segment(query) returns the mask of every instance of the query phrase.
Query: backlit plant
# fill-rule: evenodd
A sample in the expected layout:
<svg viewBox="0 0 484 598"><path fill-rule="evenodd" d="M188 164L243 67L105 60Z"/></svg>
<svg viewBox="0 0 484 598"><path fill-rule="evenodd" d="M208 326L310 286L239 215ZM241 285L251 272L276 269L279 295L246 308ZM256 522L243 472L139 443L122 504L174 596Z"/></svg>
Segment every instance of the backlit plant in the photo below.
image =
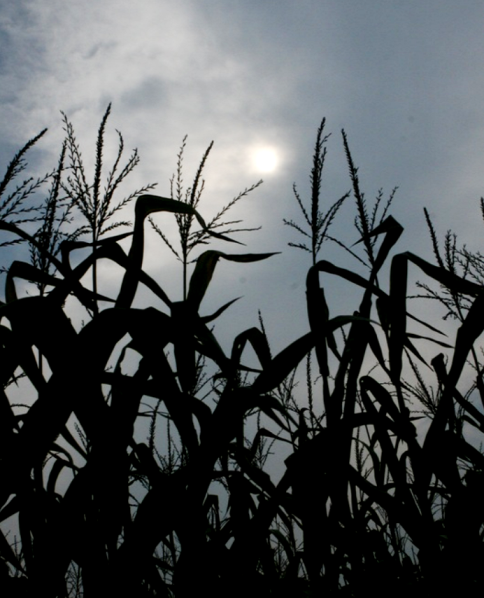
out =
<svg viewBox="0 0 484 598"><path fill-rule="evenodd" d="M372 207L363 194L345 132L343 139L356 208L355 231L360 244L351 248L328 232L349 192L325 209L320 191L328 143L323 121L317 133L311 173L311 195L307 204L294 189L304 223L285 222L305 238L294 246L311 253L305 296L310 331L273 356L261 318L236 336L228 353L218 343L212 324L224 311L237 309L232 300L206 317L200 307L220 259L238 264L268 259L272 254L243 253L233 241L242 223L226 219L228 210L259 185L248 186L211 219L202 216L203 169L212 146L207 149L190 188L183 188L183 140L169 197L151 195L152 184L114 200L114 194L139 161L136 150L122 167L123 138L120 134L117 157L101 192L108 107L98 132L93 183L88 182L72 124L64 115L66 138L56 170L43 178L15 185L15 178L26 166L25 155L44 133L30 140L13 159L0 186L0 229L7 235L3 245L28 241L31 261L12 260L12 248L4 247L5 300L0 307L1 388L0 393L0 586L5 595L80 596L187 596L197 592L221 597L236 593L256 596L407 595L452 590L474 595L482 585L484 457L478 447L484 431L481 335L484 329L483 257L458 247L456 238L448 233L441 254L433 225L427 215L436 266L411 252L395 253L404 229L389 213L394 190L385 203L380 191ZM163 286L143 269L146 219L183 267L183 299L171 300ZM457 322L456 340L443 337L436 323L424 322L408 296L408 268L418 268L427 280L420 285L426 297L440 301ZM336 276L354 287L354 308L351 314L331 317L331 277ZM325 240L333 241L367 266L367 277L322 258ZM115 263L122 273L118 293L110 297L97 293L97 266L101 260ZM140 309L133 306L140 284L150 290L165 307ZM77 330L68 315L71 296L87 309L89 320ZM179 247L172 243L155 216L172 213L179 233ZM274 477L268 451L288 454L281 477ZM110 220L134 201L134 223ZM300 387L306 362L307 407L302 408ZM248 345L258 358L258 367L244 365ZM230 251L204 248L211 241L230 246ZM46 197L36 205L30 201L42 191ZM130 232L109 234L123 224ZM389 282L381 273L389 261ZM77 228L76 209L85 220ZM91 273L92 284L85 286L85 275Z"/></svg>

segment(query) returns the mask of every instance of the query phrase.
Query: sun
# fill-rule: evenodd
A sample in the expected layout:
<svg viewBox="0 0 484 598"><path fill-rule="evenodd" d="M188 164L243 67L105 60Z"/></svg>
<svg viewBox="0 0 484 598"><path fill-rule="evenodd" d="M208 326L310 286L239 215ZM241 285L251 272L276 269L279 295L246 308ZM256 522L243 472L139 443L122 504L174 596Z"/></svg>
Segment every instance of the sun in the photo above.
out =
<svg viewBox="0 0 484 598"><path fill-rule="evenodd" d="M254 165L259 171L264 172L272 172L277 168L278 162L277 153L273 149L269 148L261 148L254 151L253 157L253 161Z"/></svg>

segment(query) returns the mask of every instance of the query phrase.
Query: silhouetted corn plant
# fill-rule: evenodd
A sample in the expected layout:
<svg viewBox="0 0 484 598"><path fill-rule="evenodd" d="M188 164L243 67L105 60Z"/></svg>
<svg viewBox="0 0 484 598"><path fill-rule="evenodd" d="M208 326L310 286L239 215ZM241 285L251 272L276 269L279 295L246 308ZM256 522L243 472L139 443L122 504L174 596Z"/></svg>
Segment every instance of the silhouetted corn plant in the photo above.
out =
<svg viewBox="0 0 484 598"><path fill-rule="evenodd" d="M73 126L64 113L63 118L70 173L62 187L70 201L77 207L87 222L86 226L91 235L92 251L96 252L100 237L120 226L131 226L129 221L120 220L113 222L109 222L114 216L129 204L133 199L154 188L155 184L147 185L131 193L123 199L115 203L113 198L116 191L126 178L139 163L139 156L136 148L124 166L120 164L124 148L124 139L118 130L118 152L111 170L108 174L103 192L101 188L102 184L104 143L106 123L111 111L111 104L109 104L99 127L96 146L96 154L93 184L88 184L86 171L79 146L76 139ZM97 259L93 259L92 268L92 275L93 293L97 294ZM97 313L97 300L93 301L93 306Z"/></svg>
<svg viewBox="0 0 484 598"><path fill-rule="evenodd" d="M195 236L195 245L211 237L230 240L216 231L226 210L249 191L242 192L207 225L191 203L142 194L137 200L131 250L127 256L117 242L126 235L99 240L109 213L98 199L104 128L107 112L99 129L95 189L86 186L81 157L70 124L66 122L73 174L63 186L71 205L76 204L88 219L93 237L91 245L67 238L60 244L61 262L56 257L61 234L55 225L62 155L44 215L43 228L35 235L17 232L32 244L32 265L17 262L7 271L6 302L1 316L9 321L11 329L4 328L3 352L10 355L3 369L4 388L20 367L31 382L37 396L26 415L16 416L5 393L2 401L9 416L5 421L5 444L10 436L21 448L2 462L7 481L3 489L3 505L12 494L16 498L5 506L2 517L17 514L22 547L20 561L5 539L2 557L27 577L30 588L48 595L67 595L75 571L81 571L83 592L96 595L123 585L136 592L169 592L168 582L159 577L158 545L166 545L171 561L160 560L165 578L183 588L184 574L174 572L195 566L205 539L206 496L213 481L213 468L220 458L228 459L228 444L239 429L239 419L252 404L231 416L228 401L239 386L238 359L225 356L207 325L229 306L225 305L209 318L200 318L199 307L220 258L235 262L251 262L271 255L229 254L211 249L198 258L183 302L171 302L158 284L141 270L144 218L160 210L185 216L180 229L182 244L191 238L184 234L195 217L203 230ZM154 459L154 452L132 435L143 395L163 402L186 457L167 468ZM111 259L126 270L115 308L98 312L95 306L100 296L83 288L81 278L100 259ZM224 375L214 413L195 394L196 354L212 360ZM63 312L64 301L70 293L91 309L94 318L78 333ZM154 309L138 311L131 307L139 281L148 286L170 309L170 316ZM18 298L14 279L31 280L42 288L41 296ZM123 374L121 366L127 348L140 354L138 370L131 378ZM127 332L131 337L112 372L105 370L115 345ZM89 245L97 250L71 270L69 263L70 252ZM165 493L166 483L174 487L158 527L152 523L159 518L160 492ZM79 422L84 443L78 442L66 424L73 414ZM59 495L59 479L67 469L73 479L68 488ZM130 486L137 481L145 485L144 497L131 496ZM31 350L36 346L50 367L47 375ZM174 345L176 370L170 364L164 352L168 344ZM219 440L214 432L220 427L226 430ZM65 396L65 390L73 383L77 388ZM102 384L110 386L109 392L102 391ZM52 264L58 277L49 273ZM128 508L133 499L139 506ZM68 220L61 216L61 226Z"/></svg>
<svg viewBox="0 0 484 598"><path fill-rule="evenodd" d="M230 242L239 225L225 220L228 209L257 185L236 196L210 221L200 215L202 172L211 147L205 153L190 189L182 188L183 141L169 199L135 191L113 208L112 193L138 161L136 152L116 178L122 143L104 195L100 191L104 133L109 107L99 129L94 184L88 185L72 127L65 117L71 177L64 181L64 149L55 172L38 233L28 233L9 208L0 226L16 239L30 242L32 263L15 261L6 269L5 302L0 308L0 411L0 522L15 520L16 532L0 528L0 582L3 592L50 597L123 595L152 596L192 596L194 582L199 592L221 597L238 592L259 596L298 596L426 593L451 589L474 595L482 585L484 457L476 447L484 431L482 367L479 337L483 330L482 256L457 248L455 237L447 234L442 257L433 227L427 215L437 266L410 252L393 254L404 229L388 213L393 191L382 210L382 191L370 208L362 191L345 133L343 139L356 206L356 230L364 255L329 236L329 228L347 194L325 211L319 193L328 137L323 136L324 120L318 130L311 174L312 195L308 206L295 194L308 228L286 222L307 238L299 246L312 254L306 281L306 299L310 331L273 356L262 320L235 337L230 354L225 354L210 326L234 301L205 316L200 307L220 259L245 263L266 259L273 254L228 253L212 248L193 258L192 250L209 241ZM142 269L146 218L182 264L184 281L182 300L175 301ZM455 344L409 311L408 267L417 267L427 278L424 288L428 296L439 299L459 323ZM331 285L322 286L321 277L338 277L354 286L355 308L351 314L331 318ZM325 239L333 239L368 267L367 277L318 257ZM100 259L113 261L123 272L117 297L101 297L96 291L96 264ZM136 198L133 232L109 237L109 218L130 199ZM88 309L92 318L78 331L67 316L66 299L72 296ZM140 284L150 289L166 306L165 310L132 307ZM180 238L179 251L152 216L161 213L174 214ZM84 243L69 219L75 204L88 222L90 240ZM268 453L282 450L288 455L282 476L275 478ZM298 365L306 361L307 409L300 406ZM18 380L30 407L19 409L12 391ZM40 293L22 296L16 280L35 284ZM5 178L10 183L28 146L16 156ZM92 252L71 268L71 254L88 246ZM254 350L259 368L244 366L245 348ZM94 274L93 289L83 287L83 277L90 269ZM388 260L390 275L388 287L379 278ZM410 331L414 323L427 329L429 337ZM129 238L131 244L127 254L118 242ZM99 310L101 298L114 306Z"/></svg>
<svg viewBox="0 0 484 598"><path fill-rule="evenodd" d="M388 294L379 287L377 274L404 229L389 215L376 226L375 218L381 197L380 192L370 219L346 137L342 133L357 207L356 227L364 244L370 268L368 279L324 261L316 263L309 271L307 282L308 312L323 384L323 399L325 406L325 427L316 433L314 442L328 439L317 461L325 476L324 491L317 485L317 507L311 512L306 498L301 508L307 571L314 589L321 585L334 592L344 579L350 592L374 591L375 575L385 584L391 580L401 580L407 590L417 584L422 592L430 588L462 585L475 592L480 579L477 569L470 570L464 563L475 563L475 553L482 553L482 542L478 539L482 516L476 516L471 549L458 557L444 531L454 494L470 496L465 484L466 458L473 460L472 470L483 457L465 438L463 421L481 430L482 413L470 403L470 392L482 385L482 370L474 344L483 329L477 319L482 285L468 282L471 263L478 263L479 257L456 251L454 235L447 234L445 246L445 262L439 255L434 231L427 216L438 264L437 268L410 252L393 256L390 272L390 290ZM441 291L428 293L440 300L461 322L449 374L440 354L431 362L438 379L437 393L428 388L411 356L423 360L413 341L432 341L450 349L449 344L409 332L406 323L417 319L407 312L407 270L409 264L417 265L425 274L442 285ZM324 328L330 314L317 274L322 272L337 275L363 289L363 298L341 352L337 350L334 339ZM423 442L419 442L410 411L410 394L426 407L432 420ZM465 397L456 390L468 356L472 356L476 381ZM365 374L363 358L370 350L380 369L377 377ZM300 484L302 497L308 495L309 474L294 479L293 494ZM416 377L417 387L405 383L405 356ZM381 336L374 328L372 302L376 300L376 313L387 347L381 347ZM331 376L327 355L330 348L340 363ZM409 567L411 546L418 549L418 559ZM461 564L457 576L451 573L452 559ZM356 443L356 469L349 450ZM331 462L325 470L325 456L331 452ZM370 538L378 539L380 547L377 551ZM377 252L375 239L384 236ZM319 519L320 505L328 505ZM457 274L457 265L462 266L463 276ZM420 321L437 334L436 328ZM383 521L375 507L385 514ZM405 535L411 543L401 543ZM362 440L362 429L368 440ZM364 466L371 460L371 469Z"/></svg>
<svg viewBox="0 0 484 598"><path fill-rule="evenodd" d="M211 238L216 238L237 243L234 239L229 239L226 235L242 232L248 232L258 230L258 228L232 228L236 225L240 224L242 220L232 221L226 221L222 220L228 211L240 200L262 184L262 179L255 184L241 192L222 208L210 222L197 230L192 230L195 218L194 213L175 213L175 217L178 227L180 248L178 252L162 230L155 222L151 216L149 218L151 225L183 266L183 299L187 300L187 294L189 254L200 245L207 244ZM213 146L213 140L209 145L203 156L195 176L192 186L185 190L183 183L183 160L187 136L185 136L177 156L177 165L176 172L170 180L171 198L188 205L195 210L197 209L205 186L205 181L202 177L205 165Z"/></svg>

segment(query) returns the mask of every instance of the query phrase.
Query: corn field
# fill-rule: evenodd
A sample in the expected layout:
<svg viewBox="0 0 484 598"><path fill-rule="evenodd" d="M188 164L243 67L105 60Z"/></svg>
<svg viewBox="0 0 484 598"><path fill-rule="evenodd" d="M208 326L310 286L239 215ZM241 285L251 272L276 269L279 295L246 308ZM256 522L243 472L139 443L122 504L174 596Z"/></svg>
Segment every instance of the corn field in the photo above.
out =
<svg viewBox="0 0 484 598"><path fill-rule="evenodd" d="M249 595L253 597L402 596L448 591L475 596L483 586L484 456L480 448L484 430L484 362L479 341L484 328L484 257L460 247L454 234L446 233L441 250L436 231L426 211L433 261L401 249L409 242L402 226L390 214L394 192L368 205L344 131L343 139L352 190L323 209L321 185L328 142L324 119L317 132L310 173L311 195L307 201L293 188L302 220L284 222L301 241L289 244L309 254L305 298L310 330L275 355L261 318L233 339L231 352L223 352L212 325L234 302L221 305L214 314L201 316L201 305L220 261L247 263L270 259L272 254L243 253L235 240L243 225L228 219L227 212L259 185L244 189L210 221L202 216L203 171L211 149L209 145L189 188L183 187L183 140L169 197L154 196L151 184L119 198L120 188L140 160L136 151L124 162L121 133L117 157L108 171L103 151L110 106L104 115L96 139L93 181L89 181L71 121L64 115L65 139L56 168L42 179L21 181L27 154L46 132L30 140L13 158L0 185L0 229L2 233L4 300L0 306L1 393L0 398L0 590L3 596L57 598L121 596L164 597ZM161 274L157 281L143 269L146 228L150 228L183 270L183 300L170 300ZM319 257L324 245L343 242L331 236L331 227L342 204L354 201L358 246L346 247L366 276ZM421 275L420 293L456 322L456 337L443 335L438 314L432 323L421 318L409 296L409 268ZM353 313L332 317L322 282L337 277L352 287ZM99 264L114 264L120 274L117 296L106 297L98 292ZM140 288L148 288L165 307L135 308L134 301ZM175 247L155 217L161 213L174 218L180 241ZM75 301L89 316L82 326L73 325L69 312ZM282 476L271 473L271 454L286 454ZM134 224L116 219L134 205ZM244 364L249 348L258 358L257 368ZM29 247L22 260L12 258L18 247ZM205 248L214 240L227 251Z"/></svg>

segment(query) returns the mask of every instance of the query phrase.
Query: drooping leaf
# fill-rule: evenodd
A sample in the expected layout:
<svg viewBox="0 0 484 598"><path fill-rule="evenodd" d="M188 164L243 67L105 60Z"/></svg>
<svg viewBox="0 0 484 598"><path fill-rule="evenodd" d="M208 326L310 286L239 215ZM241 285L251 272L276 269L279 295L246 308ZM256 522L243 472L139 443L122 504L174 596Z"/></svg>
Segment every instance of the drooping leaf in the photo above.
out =
<svg viewBox="0 0 484 598"><path fill-rule="evenodd" d="M215 311L214 313L207 316L202 316L201 321L205 324L206 324L216 319L227 309L234 303L240 299L240 297L238 297L228 302Z"/></svg>
<svg viewBox="0 0 484 598"><path fill-rule="evenodd" d="M385 237L380 247L373 266L372 271L371 280L375 280L377 274L383 265L391 250L397 242L401 235L404 229L392 216L388 216L383 222L369 233L368 236L370 238L381 234L385 234ZM359 242L363 241L363 237Z"/></svg>
<svg viewBox="0 0 484 598"><path fill-rule="evenodd" d="M117 299L116 306L125 308L130 306L135 296L139 280L138 273L142 268L144 249L144 222L147 216L156 212L162 212L188 214L193 215L199 222L202 228L206 229L206 224L196 210L191 206L181 201L152 195L142 195L137 198L135 209L135 221L132 242L128 257L128 266L124 275L120 291Z"/></svg>
<svg viewBox="0 0 484 598"><path fill-rule="evenodd" d="M241 356L248 341L251 344L257 356L262 367L269 363L271 358L270 351L265 335L257 328L253 327L242 332L234 339L231 358L236 367L240 362Z"/></svg>
<svg viewBox="0 0 484 598"><path fill-rule="evenodd" d="M213 275L217 263L220 258L230 261L241 263L248 263L262 260L275 255L275 253L257 254L227 254L223 252L214 250L208 250L200 255L196 263L195 269L190 279L187 301L192 305L193 309L198 310L202 300L206 292Z"/></svg>
<svg viewBox="0 0 484 598"><path fill-rule="evenodd" d="M455 274L443 268L433 265L411 252L406 252L401 256L405 255L408 261L410 261L416 265L426 274L452 291L452 292L466 294L473 296L477 296L481 293L482 287L478 284L472 282L472 281L462 278Z"/></svg>

